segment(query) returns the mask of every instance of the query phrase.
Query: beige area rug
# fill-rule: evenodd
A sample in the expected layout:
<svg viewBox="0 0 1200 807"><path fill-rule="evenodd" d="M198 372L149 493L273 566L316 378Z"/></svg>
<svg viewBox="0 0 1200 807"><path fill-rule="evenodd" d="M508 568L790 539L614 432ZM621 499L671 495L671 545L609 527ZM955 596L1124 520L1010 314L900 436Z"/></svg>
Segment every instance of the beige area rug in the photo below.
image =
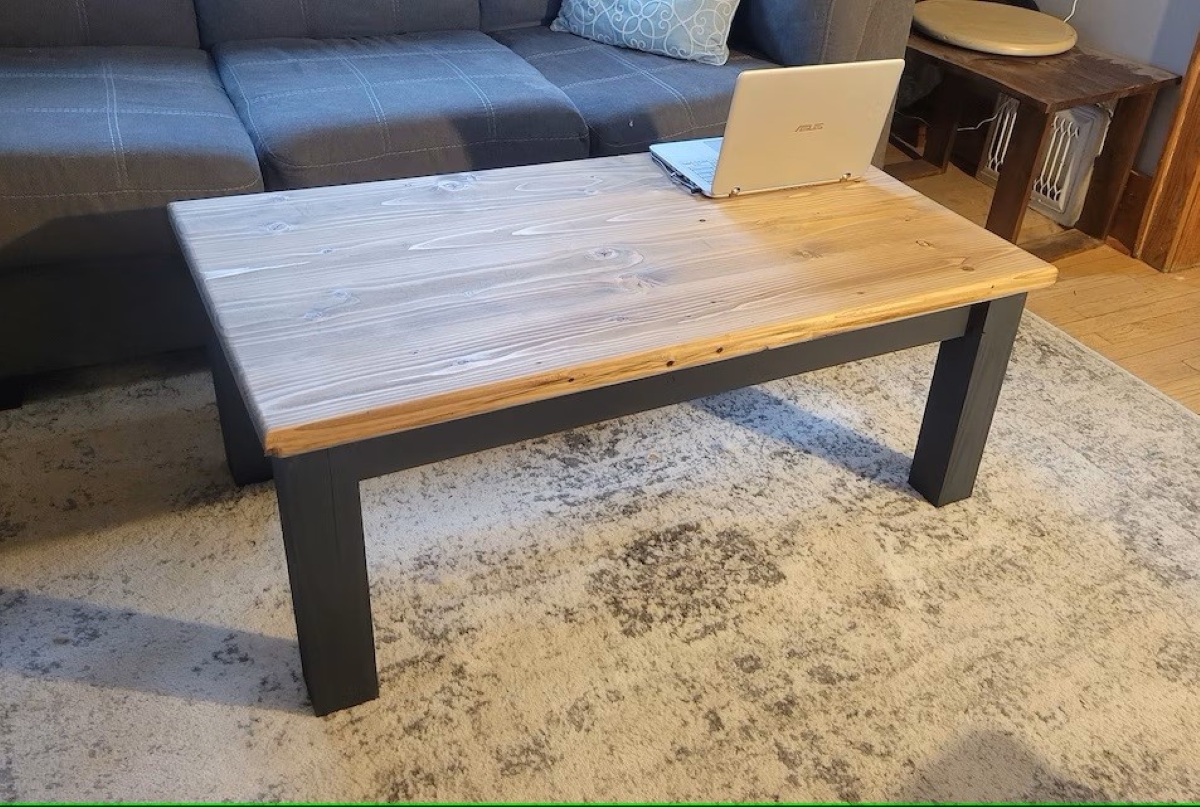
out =
<svg viewBox="0 0 1200 807"><path fill-rule="evenodd" d="M319 720L306 711L274 495L269 485L237 490L226 475L209 378L192 363L59 382L20 411L0 414L0 799L33 799L1197 799L1200 789L1200 420L1031 315L1025 321L974 498L941 510L926 505L904 482L935 354L924 348L732 393L373 480L362 485L382 692L380 700Z"/></svg>

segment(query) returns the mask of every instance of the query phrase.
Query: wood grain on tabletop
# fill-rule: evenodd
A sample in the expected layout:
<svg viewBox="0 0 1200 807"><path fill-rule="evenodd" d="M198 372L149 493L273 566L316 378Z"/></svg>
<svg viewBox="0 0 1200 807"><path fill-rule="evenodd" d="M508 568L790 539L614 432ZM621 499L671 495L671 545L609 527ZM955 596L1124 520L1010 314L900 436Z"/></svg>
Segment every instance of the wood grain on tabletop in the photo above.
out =
<svg viewBox="0 0 1200 807"><path fill-rule="evenodd" d="M288 455L646 376L886 321L1049 286L1056 269L959 217L875 169L862 181L712 201L685 193L643 154L472 173L175 203L171 214L269 454Z"/></svg>

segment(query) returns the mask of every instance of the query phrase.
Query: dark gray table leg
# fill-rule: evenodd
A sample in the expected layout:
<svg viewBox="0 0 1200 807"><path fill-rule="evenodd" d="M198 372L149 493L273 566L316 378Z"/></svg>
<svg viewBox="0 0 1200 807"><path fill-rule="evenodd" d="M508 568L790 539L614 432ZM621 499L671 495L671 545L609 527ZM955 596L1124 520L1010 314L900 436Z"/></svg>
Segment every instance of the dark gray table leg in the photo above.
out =
<svg viewBox="0 0 1200 807"><path fill-rule="evenodd" d="M17 376L0 378L0 411L19 408L24 404L25 390L25 378Z"/></svg>
<svg viewBox="0 0 1200 807"><path fill-rule="evenodd" d="M1025 295L1021 294L972 306L966 333L961 337L941 343L909 478L910 484L930 502L938 507L970 497L972 491L1025 302Z"/></svg>
<svg viewBox="0 0 1200 807"><path fill-rule="evenodd" d="M272 460L302 664L314 712L322 716L378 697L378 685L358 481L331 450Z"/></svg>
<svg viewBox="0 0 1200 807"><path fill-rule="evenodd" d="M244 485L271 480L272 474L270 461L264 454L263 447L222 348L216 344L210 344L208 351L212 372L227 463L236 484Z"/></svg>

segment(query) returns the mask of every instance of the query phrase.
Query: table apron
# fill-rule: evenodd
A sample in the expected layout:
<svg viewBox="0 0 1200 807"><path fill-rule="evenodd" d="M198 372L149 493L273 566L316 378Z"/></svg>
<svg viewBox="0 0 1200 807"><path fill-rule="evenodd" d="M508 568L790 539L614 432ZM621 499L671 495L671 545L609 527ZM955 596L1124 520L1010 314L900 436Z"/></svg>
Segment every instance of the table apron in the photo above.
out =
<svg viewBox="0 0 1200 807"><path fill-rule="evenodd" d="M328 448L340 472L362 480L669 405L921 345L954 339L966 333L971 305L864 328L657 375Z"/></svg>

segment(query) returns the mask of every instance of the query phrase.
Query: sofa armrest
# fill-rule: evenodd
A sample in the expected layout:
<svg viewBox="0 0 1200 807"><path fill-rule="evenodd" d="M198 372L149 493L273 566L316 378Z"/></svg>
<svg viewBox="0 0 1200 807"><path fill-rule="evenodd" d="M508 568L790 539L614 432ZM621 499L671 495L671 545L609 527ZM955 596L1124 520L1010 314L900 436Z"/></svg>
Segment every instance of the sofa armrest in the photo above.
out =
<svg viewBox="0 0 1200 807"><path fill-rule="evenodd" d="M783 65L802 65L903 57L909 32L914 4L913 0L742 0L740 30L751 44L772 60Z"/></svg>

